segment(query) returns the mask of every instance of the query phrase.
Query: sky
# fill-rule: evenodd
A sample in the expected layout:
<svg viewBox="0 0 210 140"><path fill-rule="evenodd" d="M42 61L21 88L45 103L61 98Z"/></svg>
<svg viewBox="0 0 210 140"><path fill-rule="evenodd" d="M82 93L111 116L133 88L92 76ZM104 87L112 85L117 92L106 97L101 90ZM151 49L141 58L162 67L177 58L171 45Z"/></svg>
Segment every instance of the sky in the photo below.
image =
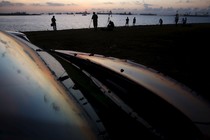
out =
<svg viewBox="0 0 210 140"><path fill-rule="evenodd" d="M62 12L60 13L71 12L80 12L84 11L91 12L95 11L96 12L107 12L111 10L113 13L126 12L137 13L135 14L144 13L167 14L171 14L177 11L184 14L188 13L189 14L194 14L196 13L201 14L206 13L210 14L210 0L0 0L0 13L26 12L29 13L55 13Z"/></svg>

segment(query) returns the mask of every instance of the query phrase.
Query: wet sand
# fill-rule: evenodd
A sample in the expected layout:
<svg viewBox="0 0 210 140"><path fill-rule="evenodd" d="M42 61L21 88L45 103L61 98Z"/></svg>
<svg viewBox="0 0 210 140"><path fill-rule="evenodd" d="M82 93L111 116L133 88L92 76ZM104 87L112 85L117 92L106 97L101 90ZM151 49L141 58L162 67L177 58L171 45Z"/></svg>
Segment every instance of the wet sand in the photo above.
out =
<svg viewBox="0 0 210 140"><path fill-rule="evenodd" d="M184 26L180 24L179 26L171 25L165 25L161 26L155 25L128 27L118 27L113 30L115 31L106 31L100 27L96 32L92 29L80 29L52 31L44 31L24 32L28 37L32 43L42 48L51 49L62 49L85 52L92 53L102 54L102 55L115 57L132 60L161 72L162 73L171 77L187 86L199 94L210 99L210 96L207 91L210 84L209 80L210 76L208 65L210 60L208 50L210 28L210 24L188 24Z"/></svg>

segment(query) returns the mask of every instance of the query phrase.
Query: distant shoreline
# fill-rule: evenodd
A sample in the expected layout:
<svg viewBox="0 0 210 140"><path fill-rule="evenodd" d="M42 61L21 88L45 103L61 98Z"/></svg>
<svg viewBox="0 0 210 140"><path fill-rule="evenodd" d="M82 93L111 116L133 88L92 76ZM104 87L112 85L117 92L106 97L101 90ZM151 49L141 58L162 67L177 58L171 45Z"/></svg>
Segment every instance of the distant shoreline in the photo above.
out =
<svg viewBox="0 0 210 140"><path fill-rule="evenodd" d="M20 15L12 14L14 15L6 16L1 16L0 21L0 29L3 30L8 30L23 31L21 32L28 31L40 31L51 30L52 28L50 25L51 20L50 20L52 15ZM108 19L112 20L113 21L115 26L118 27L125 26L125 20L128 16L129 18L129 27L133 26L133 21L132 21L134 17L136 18L136 22L135 26L148 25L159 25L159 19L161 18L163 21L163 25L174 24L174 16L166 16L154 15L156 16L148 15L112 15L112 17L107 16L109 15L105 15L101 14L103 15L99 15L98 27L103 28L107 26L108 24ZM66 12L66 14L56 15L55 16L57 20L57 29L59 30L72 29L84 29L93 28L93 24L91 21L91 14L84 16L81 14L74 14L76 15L69 14L69 16ZM187 17L187 24L202 23L210 23L210 18L208 17ZM182 16L180 16L180 20L179 20L178 24L182 24Z"/></svg>
<svg viewBox="0 0 210 140"><path fill-rule="evenodd" d="M28 16L39 15L43 15L41 14L30 14L23 12L19 12L21 13L18 12L16 13L0 13L0 16Z"/></svg>
<svg viewBox="0 0 210 140"><path fill-rule="evenodd" d="M58 13L38 13L40 14L36 13L31 14L24 12L16 12L14 13L0 13L0 16L26 16L41 15L82 15L85 13L83 12L78 12L72 13L74 12ZM167 15L163 15L152 13L141 13L137 14L131 13L112 13L111 15L135 15L150 16L175 16L170 14L169 15L165 14ZM191 14L193 15L187 14L180 14L180 16L191 17L210 17L210 15L206 14L202 15L203 14ZM109 13L96 13L99 15L110 15ZM86 15L92 14L90 13L86 13Z"/></svg>
<svg viewBox="0 0 210 140"><path fill-rule="evenodd" d="M115 30L124 29L134 28L139 29L149 27L147 28L153 27L151 28L155 27L154 28L161 26L159 24L156 24L152 25L139 25L124 27L126 26L117 26L116 25ZM188 27L195 26L204 26L202 25L210 26L210 23L189 23L185 25L184 25L180 23L177 25L180 26ZM64 29L58 30L55 32L63 31L70 31L85 30L93 30L92 26L91 28L82 28L68 29ZM54 32L53 30L41 30L37 31L22 31L25 33L40 32ZM174 24L163 24L162 26L168 27L172 27L176 25ZM107 27L98 27L98 30L102 30L102 31Z"/></svg>

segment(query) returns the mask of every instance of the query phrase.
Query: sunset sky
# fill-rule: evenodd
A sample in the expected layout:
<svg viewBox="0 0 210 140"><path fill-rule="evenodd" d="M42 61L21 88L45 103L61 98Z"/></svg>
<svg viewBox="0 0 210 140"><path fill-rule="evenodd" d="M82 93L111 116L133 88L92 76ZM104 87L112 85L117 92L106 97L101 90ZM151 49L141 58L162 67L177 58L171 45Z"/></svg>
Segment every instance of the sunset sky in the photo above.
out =
<svg viewBox="0 0 210 140"><path fill-rule="evenodd" d="M144 13L168 13L176 11L187 12L201 12L199 13L206 12L210 12L210 0L0 0L0 13L17 12L37 13L60 12L71 12L86 11L90 12L94 11L101 12L106 12L110 10L112 10L112 12L121 12Z"/></svg>

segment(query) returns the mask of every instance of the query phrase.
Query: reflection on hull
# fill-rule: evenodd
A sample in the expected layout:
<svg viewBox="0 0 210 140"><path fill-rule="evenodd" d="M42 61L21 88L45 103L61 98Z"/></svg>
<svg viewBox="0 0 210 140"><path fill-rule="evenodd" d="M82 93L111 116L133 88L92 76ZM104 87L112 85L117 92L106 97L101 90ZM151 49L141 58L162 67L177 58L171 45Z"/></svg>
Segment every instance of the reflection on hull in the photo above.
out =
<svg viewBox="0 0 210 140"><path fill-rule="evenodd" d="M1 86L0 95L0 139L57 139L63 139L61 140L70 139L77 139L82 140L91 139L103 139L104 136L99 136L99 131L95 124L91 120L84 111L69 94L65 87L59 82L40 57L33 49L33 45L29 46L30 43L3 32L0 32L0 73L0 88ZM53 61L54 64L59 62Z"/></svg>
<svg viewBox="0 0 210 140"><path fill-rule="evenodd" d="M0 138L7 139L73 139L81 140L86 139L155 139L166 139L170 140L185 139L210 139L210 108L209 103L205 101L191 90L174 80L154 70L128 60L124 60L100 55L69 51L59 50L43 50L32 44L26 40L17 37L8 33L0 32L0 88L1 86L0 95Z"/></svg>
<svg viewBox="0 0 210 140"><path fill-rule="evenodd" d="M66 61L75 66L92 79L92 80L102 91L108 97L118 106L132 117L136 119L139 123L143 124L145 128L150 129L153 134L162 139L176 139L180 138L191 139L199 139L204 136L209 138L210 126L210 112L209 103L208 103L200 97L195 94L192 90L172 79L154 70L127 60L122 60L115 58L92 54L60 50L56 50L51 52Z"/></svg>

